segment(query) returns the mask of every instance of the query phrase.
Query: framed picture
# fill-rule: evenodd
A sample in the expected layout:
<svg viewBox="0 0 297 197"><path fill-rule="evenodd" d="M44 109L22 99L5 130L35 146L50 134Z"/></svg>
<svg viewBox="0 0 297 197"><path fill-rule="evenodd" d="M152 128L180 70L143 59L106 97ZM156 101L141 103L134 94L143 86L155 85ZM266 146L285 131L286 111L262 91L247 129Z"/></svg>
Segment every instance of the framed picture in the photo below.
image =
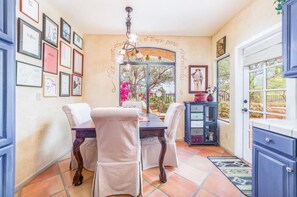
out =
<svg viewBox="0 0 297 197"><path fill-rule="evenodd" d="M217 57L219 57L225 54L226 52L226 36L222 38L218 41L217 42L216 46L217 50L216 58Z"/></svg>
<svg viewBox="0 0 297 197"><path fill-rule="evenodd" d="M46 97L57 97L57 91L58 81L57 76L56 76L49 74L45 74L44 72L44 78L43 76L44 80L42 81L44 81L43 86L43 96Z"/></svg>
<svg viewBox="0 0 297 197"><path fill-rule="evenodd" d="M190 65L189 68L189 93L207 92L208 82L208 66L202 66Z"/></svg>
<svg viewBox="0 0 297 197"><path fill-rule="evenodd" d="M58 25L46 15L44 13L43 15L43 39L49 43L56 47L58 46Z"/></svg>
<svg viewBox="0 0 297 197"><path fill-rule="evenodd" d="M82 49L83 45L83 41L81 37L75 32L73 32L73 44L79 48Z"/></svg>
<svg viewBox="0 0 297 197"><path fill-rule="evenodd" d="M69 44L71 40L71 26L62 18L61 17L60 24L60 34L61 38L68 42Z"/></svg>
<svg viewBox="0 0 297 197"><path fill-rule="evenodd" d="M59 94L61 97L66 97L70 96L70 74L64 73L65 72L60 72L60 81L59 79L60 83Z"/></svg>
<svg viewBox="0 0 297 197"><path fill-rule="evenodd" d="M20 0L20 11L31 19L38 23L39 23L39 3L35 0Z"/></svg>
<svg viewBox="0 0 297 197"><path fill-rule="evenodd" d="M60 65L67 68L71 69L71 47L62 41L60 41Z"/></svg>
<svg viewBox="0 0 297 197"><path fill-rule="evenodd" d="M78 51L74 49L73 50L73 73L80 75L83 75L83 54Z"/></svg>
<svg viewBox="0 0 297 197"><path fill-rule="evenodd" d="M45 43L43 43L43 68L44 72L52 73L53 74L57 74L58 72L58 49L55 48Z"/></svg>
<svg viewBox="0 0 297 197"><path fill-rule="evenodd" d="M23 62L17 61L16 81L16 85L19 86L37 87L41 88L42 86L42 69L41 67L30 64Z"/></svg>
<svg viewBox="0 0 297 197"><path fill-rule="evenodd" d="M72 96L81 96L82 94L82 77L78 75L72 74Z"/></svg>
<svg viewBox="0 0 297 197"><path fill-rule="evenodd" d="M41 39L42 41L41 35L41 31L31 25L23 20L19 18L18 21L18 52L35 58L40 59L41 59Z"/></svg>

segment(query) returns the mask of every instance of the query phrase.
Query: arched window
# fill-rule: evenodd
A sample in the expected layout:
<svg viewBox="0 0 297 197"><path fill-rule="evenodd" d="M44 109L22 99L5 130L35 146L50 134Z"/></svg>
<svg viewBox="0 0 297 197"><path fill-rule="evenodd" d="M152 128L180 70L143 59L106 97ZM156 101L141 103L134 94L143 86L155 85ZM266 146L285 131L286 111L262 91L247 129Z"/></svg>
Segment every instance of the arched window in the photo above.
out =
<svg viewBox="0 0 297 197"><path fill-rule="evenodd" d="M175 82L176 78L175 75L176 69L175 71L176 57L175 52L163 49L146 47L147 48L137 48L143 54L143 58L140 60L135 58L133 52L128 52L129 58L129 64L125 63L120 65L120 103L127 100L139 101L143 101L144 104L147 110L148 109L153 113L165 113L172 102L175 102L176 98L176 86Z"/></svg>

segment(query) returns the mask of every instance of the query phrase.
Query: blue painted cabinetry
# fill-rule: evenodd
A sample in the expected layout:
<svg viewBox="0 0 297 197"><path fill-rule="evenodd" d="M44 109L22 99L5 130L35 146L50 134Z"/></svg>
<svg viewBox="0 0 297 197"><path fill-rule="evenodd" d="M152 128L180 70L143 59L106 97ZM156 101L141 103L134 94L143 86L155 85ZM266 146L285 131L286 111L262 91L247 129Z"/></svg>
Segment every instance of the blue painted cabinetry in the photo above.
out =
<svg viewBox="0 0 297 197"><path fill-rule="evenodd" d="M296 167L297 162L296 153L297 148L296 143L296 139L278 134L258 128L254 127L253 130L253 182L253 197L297 197L296 189L297 191L296 172L297 168Z"/></svg>
<svg viewBox="0 0 297 197"><path fill-rule="evenodd" d="M283 71L283 75L284 77L293 78L297 78L297 0L288 0L283 6L283 27L282 25L283 31L282 30L283 36L283 66L284 64Z"/></svg>
<svg viewBox="0 0 297 197"><path fill-rule="evenodd" d="M186 109L185 112L185 135L184 139L189 145L196 144L213 144L218 145L218 133L217 124L218 110L218 106L217 102L185 102Z"/></svg>

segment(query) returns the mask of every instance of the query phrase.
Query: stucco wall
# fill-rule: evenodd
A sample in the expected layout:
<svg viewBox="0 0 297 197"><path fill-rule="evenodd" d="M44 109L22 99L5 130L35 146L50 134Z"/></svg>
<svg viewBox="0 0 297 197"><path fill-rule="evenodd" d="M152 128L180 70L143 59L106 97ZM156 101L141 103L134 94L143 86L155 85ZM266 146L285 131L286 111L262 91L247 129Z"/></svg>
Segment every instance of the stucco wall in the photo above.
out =
<svg viewBox="0 0 297 197"><path fill-rule="evenodd" d="M281 22L281 15L277 15L274 9L273 1L265 0L254 0L245 8L240 12L230 21L219 30L212 38L212 57L214 69L216 68L216 42L222 37L226 36L226 53L230 54L231 66L231 82L230 80L231 87L230 94L231 98L230 103L230 123L220 122L220 143L223 147L231 152L234 152L234 136L235 130L234 126L235 116L234 102L235 104L234 92L239 90L235 90L235 81L234 79L236 74L234 70L237 65L235 65L235 47L239 45L243 42L270 28L275 25Z"/></svg>
<svg viewBox="0 0 297 197"><path fill-rule="evenodd" d="M126 38L124 36L110 35L84 35L84 44L85 64L84 69L83 96L83 100L88 103L93 107L119 106L119 67L115 61L115 56L120 48L121 49ZM194 94L188 94L188 65L209 65L209 75L212 76L211 55L211 37L184 37L162 36L140 36L137 47L157 47L171 50L176 52L176 101L181 103L185 101L193 101ZM184 135L184 115L183 113L177 133L177 139L183 139ZM212 81L210 77L208 82Z"/></svg>
<svg viewBox="0 0 297 197"><path fill-rule="evenodd" d="M78 102L82 102L82 97L56 97L50 98L43 97L43 88L38 88L16 86L16 91L16 187L25 182L45 167L71 150L71 137L70 128L66 117L61 108L64 104ZM60 26L60 17L62 17L71 25L72 29L79 33L79 29L76 29L76 25L69 19L64 17L57 9L52 7L45 1L39 1L40 12L39 13L39 23L37 23L27 17L19 11L19 1L17 1L17 17L21 18L35 27L42 31L42 13L44 13L53 20ZM42 67L42 61L19 53L18 52L15 59ZM71 74L72 70L59 66L58 70Z"/></svg>

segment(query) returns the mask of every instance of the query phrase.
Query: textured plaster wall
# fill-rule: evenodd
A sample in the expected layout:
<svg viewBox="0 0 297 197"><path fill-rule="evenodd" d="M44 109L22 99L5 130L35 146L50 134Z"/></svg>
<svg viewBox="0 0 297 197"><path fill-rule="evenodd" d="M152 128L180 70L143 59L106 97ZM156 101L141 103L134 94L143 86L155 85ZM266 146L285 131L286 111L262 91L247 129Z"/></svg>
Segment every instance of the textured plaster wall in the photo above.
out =
<svg viewBox="0 0 297 197"><path fill-rule="evenodd" d="M119 106L119 67L115 61L115 56L118 51L122 47L125 40L125 36L107 35L109 36L99 35L84 35L84 44L85 64L84 69L83 96L83 100L88 103L93 107L98 107ZM138 44L139 47L157 47L171 50L176 52L176 101L181 103L185 101L193 101L194 95L188 93L188 65L209 65L209 82L211 82L212 71L211 60L211 37L184 37L162 36L140 36ZM184 135L184 113L182 115L177 133L177 139L183 139Z"/></svg>
<svg viewBox="0 0 297 197"><path fill-rule="evenodd" d="M47 98L43 97L43 89L17 86L16 91L16 187L30 179L30 178L52 162L66 153L69 152L72 146L71 142L72 142L69 124L65 115L61 108L64 105L68 103L81 102L83 97L61 97ZM79 33L79 29L76 29L76 25L70 19L63 17L63 13L59 12L56 8L52 7L45 1L39 1L40 13L39 23L37 23L27 17L19 11L19 1L17 1L17 16L23 19L37 28L42 31L42 13L45 13L60 26L60 17L62 17L71 25L72 29ZM19 53L17 53L17 60L30 63L38 66L42 66L42 61ZM69 69L59 66L59 71L70 73L73 72Z"/></svg>
<svg viewBox="0 0 297 197"><path fill-rule="evenodd" d="M274 9L273 1L267 0L254 0L245 8L240 12L230 21L219 30L212 38L212 55L213 65L216 69L216 42L222 37L226 36L226 40L227 46L226 51L230 54L231 64L231 80L230 82L231 86L231 90L230 94L231 98L230 103L230 123L220 122L220 142L222 146L231 152L234 152L234 136L235 130L234 126L235 116L234 102L235 100L234 96L234 92L240 90L235 90L235 83L234 79L236 74L234 70L237 65L235 65L235 47L239 45L243 42L250 39L260 33L281 22L281 15L277 15Z"/></svg>

